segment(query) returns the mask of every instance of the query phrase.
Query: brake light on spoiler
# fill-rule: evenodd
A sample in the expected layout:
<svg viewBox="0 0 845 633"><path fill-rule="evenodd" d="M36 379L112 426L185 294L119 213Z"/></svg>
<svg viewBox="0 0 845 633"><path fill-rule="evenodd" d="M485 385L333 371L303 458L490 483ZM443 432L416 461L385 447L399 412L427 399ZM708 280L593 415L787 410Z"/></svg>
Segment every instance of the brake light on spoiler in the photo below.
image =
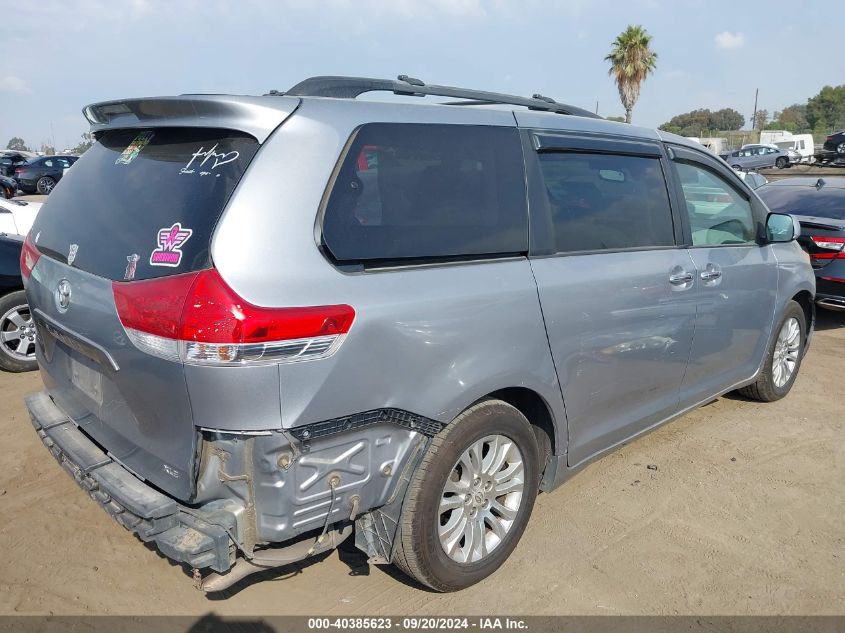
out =
<svg viewBox="0 0 845 633"><path fill-rule="evenodd" d="M143 352L169 360L202 365L235 365L288 362L325 358L334 353L341 344L355 317L354 309L347 305L307 307L271 308L255 306L240 298L223 280L214 268L201 271L149 280L129 282L113 282L113 292L118 315L131 342Z"/></svg>

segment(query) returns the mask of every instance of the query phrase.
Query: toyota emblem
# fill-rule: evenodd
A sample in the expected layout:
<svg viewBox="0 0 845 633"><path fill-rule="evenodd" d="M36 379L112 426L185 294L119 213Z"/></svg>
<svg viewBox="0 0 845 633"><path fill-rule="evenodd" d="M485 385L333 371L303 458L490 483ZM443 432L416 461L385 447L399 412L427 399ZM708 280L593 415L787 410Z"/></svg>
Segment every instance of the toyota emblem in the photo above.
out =
<svg viewBox="0 0 845 633"><path fill-rule="evenodd" d="M66 312L70 304L71 296L71 285L67 279L62 279L58 284L55 293L55 298L57 309L62 313Z"/></svg>

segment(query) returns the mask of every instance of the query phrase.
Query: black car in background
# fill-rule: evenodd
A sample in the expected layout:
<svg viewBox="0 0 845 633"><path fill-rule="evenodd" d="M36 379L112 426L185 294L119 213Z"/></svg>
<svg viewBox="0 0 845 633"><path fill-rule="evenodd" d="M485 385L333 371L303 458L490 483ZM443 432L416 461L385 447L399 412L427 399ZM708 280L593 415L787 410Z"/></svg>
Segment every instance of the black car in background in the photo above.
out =
<svg viewBox="0 0 845 633"><path fill-rule="evenodd" d="M37 369L37 363L35 358L36 330L24 292L20 269L20 259L23 237L0 234L0 369L15 372L29 371Z"/></svg>
<svg viewBox="0 0 845 633"><path fill-rule="evenodd" d="M0 197L11 199L15 194L17 190L17 182L13 178L0 175Z"/></svg>
<svg viewBox="0 0 845 633"><path fill-rule="evenodd" d="M15 151L8 150L0 152L0 176L13 177L16 168L31 160L31 158Z"/></svg>
<svg viewBox="0 0 845 633"><path fill-rule="evenodd" d="M816 161L822 164L835 165L845 165L845 130L827 136L823 146L822 150L815 155Z"/></svg>
<svg viewBox="0 0 845 633"><path fill-rule="evenodd" d="M797 240L809 254L817 283L816 299L818 306L845 311L845 177L795 177L768 183L755 190L772 212L793 214L801 223L801 235Z"/></svg>
<svg viewBox="0 0 845 633"><path fill-rule="evenodd" d="M15 169L15 178L21 190L28 194L36 193L46 195L50 193L55 185L62 177L65 170L71 167L78 157L65 155L55 155L51 156L43 156L32 159Z"/></svg>

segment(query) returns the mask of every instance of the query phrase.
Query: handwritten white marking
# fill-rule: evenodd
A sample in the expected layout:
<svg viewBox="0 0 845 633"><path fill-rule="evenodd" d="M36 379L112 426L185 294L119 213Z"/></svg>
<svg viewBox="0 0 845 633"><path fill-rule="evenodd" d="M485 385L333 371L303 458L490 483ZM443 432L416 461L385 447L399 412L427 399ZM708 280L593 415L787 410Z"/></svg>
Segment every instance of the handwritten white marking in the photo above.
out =
<svg viewBox="0 0 845 633"><path fill-rule="evenodd" d="M192 154L192 158L189 161L180 171L181 174L190 174L195 172L191 167L197 159L202 159L199 165L200 168L204 167L208 162L214 160L210 164L209 171L201 171L199 175L206 175L218 167L236 160L239 156L239 152L235 150L228 152L216 152L218 144L215 144L211 149L205 150L204 146Z"/></svg>

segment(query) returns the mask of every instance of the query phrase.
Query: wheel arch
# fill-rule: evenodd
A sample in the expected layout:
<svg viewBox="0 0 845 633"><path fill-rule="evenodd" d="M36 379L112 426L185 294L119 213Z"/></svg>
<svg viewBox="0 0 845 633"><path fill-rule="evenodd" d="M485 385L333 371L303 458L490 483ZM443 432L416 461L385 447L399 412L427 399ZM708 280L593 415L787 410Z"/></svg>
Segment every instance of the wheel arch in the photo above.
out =
<svg viewBox="0 0 845 633"><path fill-rule="evenodd" d="M557 454L562 444L558 436L557 427L552 409L547 402L538 392L526 387L509 387L494 391L479 399L475 402L492 399L502 400L520 411L531 424L537 437L538 446L544 455L541 454L541 461L544 465L551 455Z"/></svg>
<svg viewBox="0 0 845 633"><path fill-rule="evenodd" d="M807 341L808 343L813 331L815 320L815 304L813 295L807 290L801 290L794 295L791 299L799 304L804 312L806 320L807 332ZM808 346L809 345L805 344L805 353Z"/></svg>

